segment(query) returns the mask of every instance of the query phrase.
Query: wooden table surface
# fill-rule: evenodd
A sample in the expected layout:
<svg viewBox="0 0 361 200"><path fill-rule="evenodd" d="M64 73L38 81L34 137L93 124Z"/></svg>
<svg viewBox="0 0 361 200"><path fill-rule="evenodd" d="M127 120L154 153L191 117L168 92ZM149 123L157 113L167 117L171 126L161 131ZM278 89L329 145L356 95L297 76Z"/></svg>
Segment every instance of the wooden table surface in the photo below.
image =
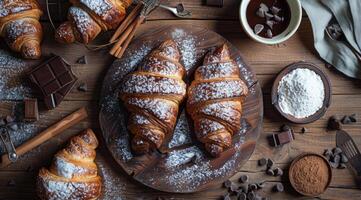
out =
<svg viewBox="0 0 361 200"><path fill-rule="evenodd" d="M309 19L305 16L297 33L290 39L284 43L272 46L262 45L251 40L242 32L238 17L239 0L225 0L224 8L214 8L205 6L203 0L182 0L185 6L193 12L192 18L185 20L176 19L166 11L158 9L153 12L146 24L142 25L137 35L155 27L166 24L189 24L206 27L219 33L240 49L245 58L255 71L263 89L265 113L263 126L264 130L259 139L256 150L250 159L231 180L236 181L240 175L245 174L250 175L250 180L255 182L263 180L267 182L263 196L269 196L273 199L309 199L298 195L291 188L286 174L283 178L266 176L263 168L257 167L257 160L263 157L272 158L279 167L286 169L293 158L303 152L312 152L321 153L327 148L333 148L335 144L335 132L327 132L325 127L330 116L356 113L361 115L361 82L347 78L333 69L326 68L324 63L317 55L313 47L313 37ZM60 135L20 158L18 162L4 169L0 169L0 199L12 200L36 199L35 184L35 179L38 169L43 166L49 166L54 154L61 149L69 138L87 127L93 128L101 139L98 121L98 99L103 77L109 65L113 62L113 58L108 55L107 51L91 52L79 45L63 45L55 42L50 24L46 18L42 20L45 31L45 38L43 44L43 54L55 53L63 56L68 62L72 63L85 54L88 60L88 65L73 65L74 72L79 78L81 82L86 82L88 86L88 92L80 92L75 89L70 93L59 107L50 111L42 111L40 121L35 124L40 131L83 105L88 107L90 116L87 120L69 129ZM270 103L270 89L273 80L277 74L285 65L301 60L313 62L326 71L332 81L332 104L324 117L314 123L303 126L294 126L296 140L291 143L279 148L270 147L267 143L266 138L270 133L277 131L282 124L287 123L272 107ZM159 197L166 199L219 199L221 195L225 194L226 190L220 186L206 191L192 194L175 194L159 192L146 187L134 181L122 172L110 155L103 142L97 151L97 162L104 179L104 195L101 199L155 199ZM351 172L347 169L334 169L331 185L318 199L361 199L361 190L357 189ZM345 126L345 130L351 134L357 144L361 147L361 118L359 117L357 123ZM5 99L0 102L0 115L6 115L17 102L11 99ZM271 193L271 187L278 182L282 182L285 186L286 192L280 193ZM175 5L181 1L168 1L169 5ZM301 127L306 127L308 133L302 134ZM110 37L111 33L103 35L104 38ZM40 0L43 5L45 0Z"/></svg>

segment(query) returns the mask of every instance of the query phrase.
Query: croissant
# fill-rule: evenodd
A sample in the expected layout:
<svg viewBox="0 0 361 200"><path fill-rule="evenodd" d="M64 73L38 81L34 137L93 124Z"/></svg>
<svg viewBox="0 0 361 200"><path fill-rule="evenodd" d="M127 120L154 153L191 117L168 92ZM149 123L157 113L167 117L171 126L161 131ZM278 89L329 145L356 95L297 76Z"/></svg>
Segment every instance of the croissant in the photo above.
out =
<svg viewBox="0 0 361 200"><path fill-rule="evenodd" d="M40 169L37 179L37 192L40 199L47 200L85 200L96 199L100 196L102 184L100 176L98 176L97 167L94 161L96 154L95 150L99 144L94 133L91 129L88 129L79 135L72 138L68 146L56 154L49 170L45 168Z"/></svg>
<svg viewBox="0 0 361 200"><path fill-rule="evenodd" d="M42 40L43 34L41 25L39 21L42 12L36 0L0 0L0 32L1 36L12 50L16 52L20 52L24 58L31 59L37 59L41 57L41 49L40 44Z"/></svg>
<svg viewBox="0 0 361 200"><path fill-rule="evenodd" d="M248 93L248 88L240 78L240 71L237 65L230 57L230 53L226 43L212 52L210 52L206 55L202 66L198 67L195 72L195 76L188 90L187 110L194 122L194 129L198 140L205 145L206 151L216 158L228 148L232 145L232 136L239 131L241 125L242 101Z"/></svg>
<svg viewBox="0 0 361 200"><path fill-rule="evenodd" d="M159 148L163 143L166 136L171 136L175 126L180 104L183 100L186 94L186 85L183 80L185 73L184 67L179 62L181 56L176 43L170 39L161 44L158 48L152 51L145 60L142 65L140 65L136 71L126 76L121 88L120 97L130 114L128 128L133 136L131 144L133 150L137 153L145 153Z"/></svg>
<svg viewBox="0 0 361 200"><path fill-rule="evenodd" d="M55 37L57 41L64 43L72 43L76 41L82 43L87 44L95 39L101 32L117 28L120 23L124 18L126 14L126 10L132 2L132 0L69 0L74 5L69 8L68 17L68 21L67 21L60 25L56 31Z"/></svg>

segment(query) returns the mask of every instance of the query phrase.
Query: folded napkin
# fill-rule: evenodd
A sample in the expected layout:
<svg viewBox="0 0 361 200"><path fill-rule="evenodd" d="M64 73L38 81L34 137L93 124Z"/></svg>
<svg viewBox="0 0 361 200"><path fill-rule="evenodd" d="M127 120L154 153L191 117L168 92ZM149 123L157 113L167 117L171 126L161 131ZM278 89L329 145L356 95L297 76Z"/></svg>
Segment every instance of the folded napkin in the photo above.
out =
<svg viewBox="0 0 361 200"><path fill-rule="evenodd" d="M361 53L361 15L359 15L361 8L361 0L356 0L301 0L302 5L308 16L311 22L314 38L314 45L320 56L322 58L343 73L349 77L361 79L361 65L353 51ZM338 24L343 33L343 37L338 40L333 39L327 34L326 29L328 26L335 23Z"/></svg>

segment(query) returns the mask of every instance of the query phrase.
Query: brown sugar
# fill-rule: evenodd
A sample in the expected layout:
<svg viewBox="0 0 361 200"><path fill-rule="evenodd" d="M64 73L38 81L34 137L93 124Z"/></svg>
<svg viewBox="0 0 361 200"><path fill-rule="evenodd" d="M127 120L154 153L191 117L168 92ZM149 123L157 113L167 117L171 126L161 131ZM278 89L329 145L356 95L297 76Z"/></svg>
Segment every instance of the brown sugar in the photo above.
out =
<svg viewBox="0 0 361 200"><path fill-rule="evenodd" d="M316 155L308 155L301 158L293 164L290 169L290 178L293 186L296 190L305 195L314 196L318 195L324 192L328 186L331 174L330 175L329 167L325 160L321 157Z"/></svg>

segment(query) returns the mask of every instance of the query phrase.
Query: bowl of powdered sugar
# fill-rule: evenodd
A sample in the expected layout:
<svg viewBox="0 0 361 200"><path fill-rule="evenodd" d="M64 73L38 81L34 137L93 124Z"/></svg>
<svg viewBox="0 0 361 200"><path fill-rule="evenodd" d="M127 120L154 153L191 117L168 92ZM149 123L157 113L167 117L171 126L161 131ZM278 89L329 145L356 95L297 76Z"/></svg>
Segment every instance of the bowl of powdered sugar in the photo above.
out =
<svg viewBox="0 0 361 200"><path fill-rule="evenodd" d="M325 73L314 64L305 62L298 62L288 66L280 72L273 85L272 92L272 103L281 115L292 122L302 124L314 122L324 115L331 102L331 85L329 79Z"/></svg>

